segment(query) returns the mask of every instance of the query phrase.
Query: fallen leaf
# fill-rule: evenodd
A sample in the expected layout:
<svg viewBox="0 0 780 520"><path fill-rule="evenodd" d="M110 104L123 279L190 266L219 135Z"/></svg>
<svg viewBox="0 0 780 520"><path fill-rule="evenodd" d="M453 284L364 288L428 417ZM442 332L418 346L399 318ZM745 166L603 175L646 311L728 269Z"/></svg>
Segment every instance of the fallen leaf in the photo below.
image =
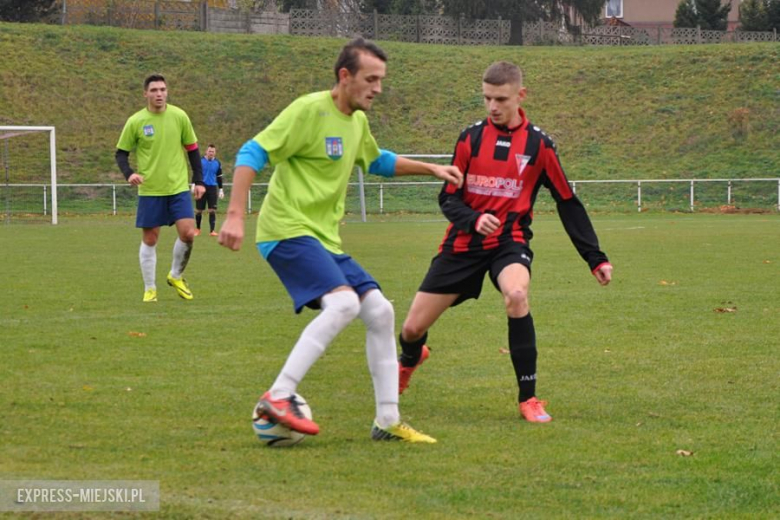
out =
<svg viewBox="0 0 780 520"><path fill-rule="evenodd" d="M499 348L499 353L502 354L508 354L511 352L508 349L504 348Z"/></svg>
<svg viewBox="0 0 780 520"><path fill-rule="evenodd" d="M735 306L733 307L718 307L714 309L714 312L719 313L733 313L737 311L737 307Z"/></svg>
<svg viewBox="0 0 780 520"><path fill-rule="evenodd" d="M125 390L128 392L132 391L132 388L131 387L127 387Z"/></svg>
<svg viewBox="0 0 780 520"><path fill-rule="evenodd" d="M146 333L140 332L134 332L132 331L127 334L131 337L146 337Z"/></svg>
<svg viewBox="0 0 780 520"><path fill-rule="evenodd" d="M642 425L643 424L640 420L640 422L636 423L636 427L638 427Z"/></svg>
<svg viewBox="0 0 780 520"><path fill-rule="evenodd" d="M94 388L88 385L84 385L83 388L84 391L93 391L94 389Z"/></svg>
<svg viewBox="0 0 780 520"><path fill-rule="evenodd" d="M687 457L693 456L694 453L692 451L680 449L676 451L676 454L680 456Z"/></svg>
<svg viewBox="0 0 780 520"><path fill-rule="evenodd" d="M764 260L763 263L765 264L769 264L772 262L769 260Z"/></svg>
<svg viewBox="0 0 780 520"><path fill-rule="evenodd" d="M661 280L659 283L659 285L666 286L673 286L677 284L677 282L672 281L670 282L665 280Z"/></svg>
<svg viewBox="0 0 780 520"><path fill-rule="evenodd" d="M604 353L611 353L611 350L610 349L606 349L605 348Z"/></svg>

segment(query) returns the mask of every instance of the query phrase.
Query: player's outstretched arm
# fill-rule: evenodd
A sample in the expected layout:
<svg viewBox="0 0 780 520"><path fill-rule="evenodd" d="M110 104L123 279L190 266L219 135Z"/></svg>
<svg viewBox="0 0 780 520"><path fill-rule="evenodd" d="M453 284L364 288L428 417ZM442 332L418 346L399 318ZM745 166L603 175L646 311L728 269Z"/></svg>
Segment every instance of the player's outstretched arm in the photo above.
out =
<svg viewBox="0 0 780 520"><path fill-rule="evenodd" d="M430 175L445 181L458 187L462 187L463 175L458 167L449 165L442 165L418 161L399 156L396 161L395 170L395 175L399 176L408 175Z"/></svg>
<svg viewBox="0 0 780 520"><path fill-rule="evenodd" d="M219 233L218 242L223 246L235 251L239 250L242 244L244 236L244 220L247 204L247 197L256 174L255 170L248 166L237 166L234 172L233 183L226 218Z"/></svg>

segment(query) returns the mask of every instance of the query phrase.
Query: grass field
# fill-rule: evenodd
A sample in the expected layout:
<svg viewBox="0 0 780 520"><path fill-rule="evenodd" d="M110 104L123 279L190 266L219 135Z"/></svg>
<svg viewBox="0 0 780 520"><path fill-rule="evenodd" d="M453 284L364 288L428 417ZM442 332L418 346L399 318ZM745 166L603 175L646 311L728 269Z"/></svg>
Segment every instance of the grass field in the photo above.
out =
<svg viewBox="0 0 780 520"><path fill-rule="evenodd" d="M251 246L232 254L207 237L199 237L187 275L196 299L185 303L164 285L174 232L164 229L158 250L159 303L143 304L137 257L139 234L128 218L65 219L60 225L0 225L3 298L0 302L0 479L158 480L161 488L161 518L379 518L777 518L780 514L778 482L778 339L780 335L780 218L776 215L594 215L602 245L615 265L615 281L607 288L597 286L554 215L541 215L534 224L536 257L531 305L538 331L540 392L555 420L544 426L519 422L515 407L515 383L505 347L505 319L499 298L487 284L483 297L448 312L430 333L433 354L400 402L408 422L439 439L434 446L379 444L368 439L374 404L363 348L363 324L353 324L337 339L300 387L323 431L295 448L275 450L264 447L253 438L249 416L257 395L271 383L311 313L295 316L279 282ZM444 229L443 222L344 224L345 248L379 279L401 322Z"/></svg>

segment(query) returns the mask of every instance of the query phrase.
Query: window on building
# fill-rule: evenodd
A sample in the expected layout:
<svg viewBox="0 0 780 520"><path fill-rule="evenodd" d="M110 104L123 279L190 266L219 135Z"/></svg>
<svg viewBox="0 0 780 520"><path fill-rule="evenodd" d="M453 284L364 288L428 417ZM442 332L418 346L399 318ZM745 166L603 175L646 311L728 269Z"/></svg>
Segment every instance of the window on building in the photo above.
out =
<svg viewBox="0 0 780 520"><path fill-rule="evenodd" d="M607 0L605 10L606 11L605 16L607 18L623 18L623 0Z"/></svg>

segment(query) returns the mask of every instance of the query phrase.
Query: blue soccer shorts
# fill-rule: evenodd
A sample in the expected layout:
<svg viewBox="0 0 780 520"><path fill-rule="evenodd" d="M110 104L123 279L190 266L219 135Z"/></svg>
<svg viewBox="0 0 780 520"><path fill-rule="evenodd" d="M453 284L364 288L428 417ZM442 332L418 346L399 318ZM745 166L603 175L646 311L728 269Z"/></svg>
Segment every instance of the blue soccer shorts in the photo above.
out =
<svg viewBox="0 0 780 520"><path fill-rule="evenodd" d="M176 221L187 218L194 219L194 213L191 195L189 191L185 191L174 195L164 196L138 196L138 203L136 221L136 228L153 228L173 225Z"/></svg>
<svg viewBox="0 0 780 520"><path fill-rule="evenodd" d="M339 286L351 286L360 297L371 289L379 289L379 284L356 261L346 254L335 254L326 250L318 240L312 237L303 236L280 241L266 258L292 298L295 312L300 313L304 306L314 309L320 309L320 298Z"/></svg>

